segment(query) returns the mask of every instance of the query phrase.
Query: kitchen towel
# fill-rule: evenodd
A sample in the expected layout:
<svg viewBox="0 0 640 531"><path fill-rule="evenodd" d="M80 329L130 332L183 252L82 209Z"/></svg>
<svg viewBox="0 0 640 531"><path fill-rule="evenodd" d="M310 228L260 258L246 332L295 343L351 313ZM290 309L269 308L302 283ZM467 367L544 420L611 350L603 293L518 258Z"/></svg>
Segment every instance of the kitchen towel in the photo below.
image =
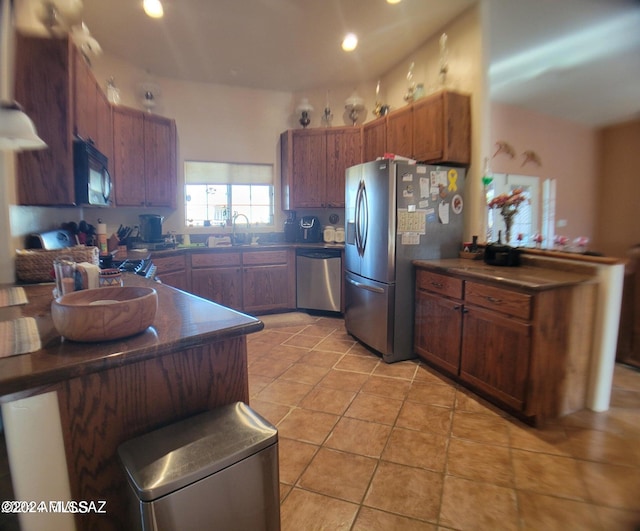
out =
<svg viewBox="0 0 640 531"><path fill-rule="evenodd" d="M35 319L31 317L23 317L13 320L0 322L0 357L15 355L36 351L41 349L41 343Z"/></svg>

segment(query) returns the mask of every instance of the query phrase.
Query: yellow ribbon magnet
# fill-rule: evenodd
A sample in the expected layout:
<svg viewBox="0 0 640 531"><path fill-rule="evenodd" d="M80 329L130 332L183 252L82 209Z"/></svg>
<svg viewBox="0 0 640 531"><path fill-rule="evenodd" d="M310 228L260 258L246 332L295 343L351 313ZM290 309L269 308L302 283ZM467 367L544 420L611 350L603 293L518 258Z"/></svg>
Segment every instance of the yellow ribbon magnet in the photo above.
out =
<svg viewBox="0 0 640 531"><path fill-rule="evenodd" d="M454 192L458 191L457 190L457 176L458 178L457 170L451 168L448 172L448 179L449 183L448 190Z"/></svg>

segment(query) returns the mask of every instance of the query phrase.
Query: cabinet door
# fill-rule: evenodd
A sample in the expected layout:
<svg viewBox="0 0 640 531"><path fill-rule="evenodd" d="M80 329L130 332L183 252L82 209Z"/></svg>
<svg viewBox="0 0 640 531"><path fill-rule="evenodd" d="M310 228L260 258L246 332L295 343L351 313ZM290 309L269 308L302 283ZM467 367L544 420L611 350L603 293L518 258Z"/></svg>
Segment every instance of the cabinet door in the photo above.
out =
<svg viewBox="0 0 640 531"><path fill-rule="evenodd" d="M407 157L412 157L413 153L413 143L412 139L413 133L413 108L409 106L398 111L393 112L387 116L387 135L386 137L387 151L394 154Z"/></svg>
<svg viewBox="0 0 640 531"><path fill-rule="evenodd" d="M417 355L453 375L457 375L459 371L460 361L461 331L462 323L462 304L452 300L417 289L415 305L415 328L414 347Z"/></svg>
<svg viewBox="0 0 640 531"><path fill-rule="evenodd" d="M75 47L72 51L74 68L73 77L74 92L73 96L74 104L74 132L79 136L86 140L92 141L97 147L98 141L97 98L96 83L90 67L82 54Z"/></svg>
<svg viewBox="0 0 640 531"><path fill-rule="evenodd" d="M324 203L326 183L326 138L324 129L317 129L313 130L294 130L292 137L292 165L290 197L290 209L323 207Z"/></svg>
<svg viewBox="0 0 640 531"><path fill-rule="evenodd" d="M144 120L144 166L146 206L176 208L176 178L175 155L175 123L171 120L162 117L145 115Z"/></svg>
<svg viewBox="0 0 640 531"><path fill-rule="evenodd" d="M156 275L163 283L185 291L190 291L189 275L187 272L187 262L185 254L173 256L152 256L152 261L157 268Z"/></svg>
<svg viewBox="0 0 640 531"><path fill-rule="evenodd" d="M386 119L382 117L367 123L363 127L363 162L373 161L382 156L387 152L386 141Z"/></svg>
<svg viewBox="0 0 640 531"><path fill-rule="evenodd" d="M440 93L426 97L414 104L413 137L414 159L421 161L434 161L441 160L444 153L444 134L443 111L443 101L442 94Z"/></svg>
<svg viewBox="0 0 640 531"><path fill-rule="evenodd" d="M531 325L490 311L467 306L464 315L462 349L460 368L460 379L498 399L507 405L520 411L524 411L531 351Z"/></svg>
<svg viewBox="0 0 640 531"><path fill-rule="evenodd" d="M467 95L447 91L443 91L427 97L414 104L413 135L413 146L414 158L419 161L464 164L469 164L471 152L470 99Z"/></svg>
<svg viewBox="0 0 640 531"><path fill-rule="evenodd" d="M20 205L73 205L75 200L72 141L71 61L71 56L67 40L26 37L18 33L16 37L15 72L15 97L35 125L39 135L47 144L47 149L19 152L17 156L17 176L16 181L18 200Z"/></svg>
<svg viewBox="0 0 640 531"><path fill-rule="evenodd" d="M345 208L345 173L347 168L360 163L362 161L361 150L362 146L361 135L361 127L339 131L335 130L327 130L326 135L327 168L326 179L326 202L324 206Z"/></svg>
<svg viewBox="0 0 640 531"><path fill-rule="evenodd" d="M221 268L201 269L193 269L191 275L191 292L197 295L231 308L238 310L242 310L242 273L240 267L229 267L231 268L219 267Z"/></svg>
<svg viewBox="0 0 640 531"><path fill-rule="evenodd" d="M159 274L158 277L163 284L185 291L189 291L190 289L187 274L183 269L183 271L169 272L170 273Z"/></svg>
<svg viewBox="0 0 640 531"><path fill-rule="evenodd" d="M113 174L115 189L116 206L141 206L145 204L144 155L144 115L140 112L116 106L113 110L114 161L113 168Z"/></svg>
<svg viewBox="0 0 640 531"><path fill-rule="evenodd" d="M114 160L113 159L113 137L112 114L111 106L106 96L96 83L95 90L97 95L96 97L97 133L96 142L98 149L108 158L108 172L113 173Z"/></svg>
<svg viewBox="0 0 640 531"><path fill-rule="evenodd" d="M286 265L269 265L265 266L245 267L243 278L243 311L250 313L255 313L277 309L291 309L289 293L290 279L290 268Z"/></svg>

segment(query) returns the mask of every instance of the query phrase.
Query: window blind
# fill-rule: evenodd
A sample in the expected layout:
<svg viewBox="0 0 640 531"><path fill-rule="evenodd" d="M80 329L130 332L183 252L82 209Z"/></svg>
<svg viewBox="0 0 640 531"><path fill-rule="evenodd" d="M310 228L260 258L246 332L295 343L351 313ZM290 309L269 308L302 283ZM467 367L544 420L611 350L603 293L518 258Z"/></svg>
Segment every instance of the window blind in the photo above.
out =
<svg viewBox="0 0 640 531"><path fill-rule="evenodd" d="M231 163L213 162L185 161L185 184L273 184L273 164L266 164Z"/></svg>

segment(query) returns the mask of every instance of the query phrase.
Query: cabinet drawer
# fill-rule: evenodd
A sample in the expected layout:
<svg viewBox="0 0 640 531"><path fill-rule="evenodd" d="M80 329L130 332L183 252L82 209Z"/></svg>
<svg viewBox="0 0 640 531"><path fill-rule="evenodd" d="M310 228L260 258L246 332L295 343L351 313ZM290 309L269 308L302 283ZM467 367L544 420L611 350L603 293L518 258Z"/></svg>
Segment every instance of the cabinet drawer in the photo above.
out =
<svg viewBox="0 0 640 531"><path fill-rule="evenodd" d="M279 264L286 264L288 257L288 250L281 250L273 251L258 251L244 252L242 257L243 265L256 265Z"/></svg>
<svg viewBox="0 0 640 531"><path fill-rule="evenodd" d="M425 270L418 269L416 277L416 286L421 289L441 294L453 298L462 299L463 289L463 281L459 279Z"/></svg>
<svg viewBox="0 0 640 531"><path fill-rule="evenodd" d="M152 261L154 265L156 265L158 274L169 271L173 271L184 270L186 267L186 261L184 255L178 255L180 256L160 257L152 257Z"/></svg>
<svg viewBox="0 0 640 531"><path fill-rule="evenodd" d="M531 318L532 299L531 295L469 281L467 280L465 290L465 302L489 309L508 315L517 317L528 320Z"/></svg>
<svg viewBox="0 0 640 531"><path fill-rule="evenodd" d="M191 256L191 262L192 268L214 267L219 266L239 266L241 263L241 256L239 252L209 252L211 253L193 254Z"/></svg>

